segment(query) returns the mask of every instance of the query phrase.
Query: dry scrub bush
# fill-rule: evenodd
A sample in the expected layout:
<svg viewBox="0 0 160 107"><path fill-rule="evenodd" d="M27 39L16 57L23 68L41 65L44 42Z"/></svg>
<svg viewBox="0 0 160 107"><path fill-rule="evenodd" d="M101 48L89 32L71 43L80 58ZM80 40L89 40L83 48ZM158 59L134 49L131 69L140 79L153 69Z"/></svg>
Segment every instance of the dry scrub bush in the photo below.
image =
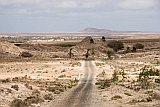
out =
<svg viewBox="0 0 160 107"><path fill-rule="evenodd" d="M63 78L67 76L65 74L63 75L58 76L58 78Z"/></svg>
<svg viewBox="0 0 160 107"><path fill-rule="evenodd" d="M12 85L11 88L15 89L17 92L19 88L18 85Z"/></svg>
<svg viewBox="0 0 160 107"><path fill-rule="evenodd" d="M108 86L109 88L112 83L117 84L118 80L118 75L117 77L118 73L117 71L114 71L113 75L112 73L112 78L110 79L101 79L97 80L97 82L95 84L100 86L97 88L103 89L107 88ZM104 76L105 74L104 70L100 75Z"/></svg>
<svg viewBox="0 0 160 107"><path fill-rule="evenodd" d="M0 82L4 83L11 82L11 79L9 78L5 79L0 79Z"/></svg>
<svg viewBox="0 0 160 107"><path fill-rule="evenodd" d="M19 78L17 77L13 78L12 77L12 81L14 81L19 82Z"/></svg>
<svg viewBox="0 0 160 107"><path fill-rule="evenodd" d="M61 73L66 72L65 68L64 70L61 71Z"/></svg>
<svg viewBox="0 0 160 107"><path fill-rule="evenodd" d="M31 86L27 83L23 85L25 86L25 87L31 90L33 89L32 86Z"/></svg>
<svg viewBox="0 0 160 107"><path fill-rule="evenodd" d="M54 92L54 94L60 94L60 93L65 91L66 89L67 88L60 86L62 87L58 86L60 87L56 86L58 87L47 87L47 89L46 90L50 92Z"/></svg>
<svg viewBox="0 0 160 107"><path fill-rule="evenodd" d="M20 56L25 57L32 57L33 55L28 52L22 52L20 55Z"/></svg>
<svg viewBox="0 0 160 107"><path fill-rule="evenodd" d="M37 104L45 101L39 96L29 96L31 97L27 97L24 101L27 105L30 105L34 103L35 104Z"/></svg>
<svg viewBox="0 0 160 107"><path fill-rule="evenodd" d="M46 100L53 100L54 99L52 94L45 94L43 98Z"/></svg>
<svg viewBox="0 0 160 107"><path fill-rule="evenodd" d="M148 91L144 93L147 94L148 94L151 98L156 100L160 100L160 94L157 92L152 91Z"/></svg>
<svg viewBox="0 0 160 107"><path fill-rule="evenodd" d="M29 107L27 103L26 103L20 99L14 99L11 103L11 107Z"/></svg>

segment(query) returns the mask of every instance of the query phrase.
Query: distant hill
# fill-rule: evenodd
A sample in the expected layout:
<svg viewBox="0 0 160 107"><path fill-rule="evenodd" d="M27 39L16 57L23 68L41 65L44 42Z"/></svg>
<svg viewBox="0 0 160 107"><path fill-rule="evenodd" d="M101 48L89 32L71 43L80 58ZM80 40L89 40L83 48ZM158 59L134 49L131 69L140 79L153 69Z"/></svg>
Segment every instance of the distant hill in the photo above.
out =
<svg viewBox="0 0 160 107"><path fill-rule="evenodd" d="M103 29L91 28L86 28L83 30L79 32L90 33L108 33L113 31L107 29Z"/></svg>

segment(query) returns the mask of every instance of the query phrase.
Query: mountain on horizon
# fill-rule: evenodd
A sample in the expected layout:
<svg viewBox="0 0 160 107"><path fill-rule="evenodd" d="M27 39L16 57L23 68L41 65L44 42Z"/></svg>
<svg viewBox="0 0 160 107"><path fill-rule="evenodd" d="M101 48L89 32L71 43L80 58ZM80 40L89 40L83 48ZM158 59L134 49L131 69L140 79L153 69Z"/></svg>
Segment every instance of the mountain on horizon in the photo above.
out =
<svg viewBox="0 0 160 107"><path fill-rule="evenodd" d="M105 29L92 28L86 28L83 30L79 32L92 33L92 32L95 33L104 33L113 32L111 30Z"/></svg>

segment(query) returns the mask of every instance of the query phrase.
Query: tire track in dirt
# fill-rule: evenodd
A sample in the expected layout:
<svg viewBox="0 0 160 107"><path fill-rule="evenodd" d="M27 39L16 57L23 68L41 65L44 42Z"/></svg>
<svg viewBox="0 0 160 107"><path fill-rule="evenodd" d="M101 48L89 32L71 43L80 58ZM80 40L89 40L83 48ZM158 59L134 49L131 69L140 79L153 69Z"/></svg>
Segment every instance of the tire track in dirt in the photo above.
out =
<svg viewBox="0 0 160 107"><path fill-rule="evenodd" d="M65 107L67 107L67 105L70 105L70 107L76 107L74 106L79 107L84 107L88 102L90 94L90 92L92 89L92 84L93 86L92 82L93 78L93 74L90 68L91 67L91 63L90 61L86 61L85 64L85 72L84 76L80 81L80 83L75 90L74 90L69 98L65 104Z"/></svg>
<svg viewBox="0 0 160 107"><path fill-rule="evenodd" d="M92 93L92 89L94 85L93 83L94 77L94 66L92 61L85 61L85 63L84 68L85 72L83 76L80 80L78 85L72 89L68 91L66 95L65 94L59 97L60 98L56 100L51 104L53 105L48 107L59 107L57 106L62 107L87 107L89 106L89 102L90 102Z"/></svg>

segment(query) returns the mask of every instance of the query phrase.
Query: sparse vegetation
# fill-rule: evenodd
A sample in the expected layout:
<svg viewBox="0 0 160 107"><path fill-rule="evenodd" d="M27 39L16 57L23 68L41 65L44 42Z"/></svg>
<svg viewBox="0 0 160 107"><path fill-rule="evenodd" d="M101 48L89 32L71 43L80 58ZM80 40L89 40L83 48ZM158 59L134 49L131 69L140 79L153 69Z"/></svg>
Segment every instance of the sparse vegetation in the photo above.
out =
<svg viewBox="0 0 160 107"><path fill-rule="evenodd" d="M53 100L54 98L52 94L45 94L44 97L45 100Z"/></svg>
<svg viewBox="0 0 160 107"><path fill-rule="evenodd" d="M110 79L105 79L105 78L97 80L98 81L94 84L99 85L100 90L101 89L104 89L111 86L112 83L117 83L118 81L118 72L116 71L114 71L113 75L112 73L112 78ZM104 78L105 73L103 70L102 75Z"/></svg>
<svg viewBox="0 0 160 107"><path fill-rule="evenodd" d="M132 96L130 93L126 92L124 94L128 96Z"/></svg>
<svg viewBox="0 0 160 107"><path fill-rule="evenodd" d="M129 47L127 47L126 52L127 53L131 52L131 48Z"/></svg>
<svg viewBox="0 0 160 107"><path fill-rule="evenodd" d="M139 43L137 43L134 45L132 46L135 47L137 49L143 49L144 47L144 45Z"/></svg>
<svg viewBox="0 0 160 107"><path fill-rule="evenodd" d="M142 72L140 72L138 80L140 83L142 88L148 89L150 85L151 80L150 77L151 76L159 76L160 75L158 70L153 68L154 67L148 66L145 65L142 69Z"/></svg>
<svg viewBox="0 0 160 107"><path fill-rule="evenodd" d="M22 52L20 55L20 56L25 57L32 57L33 55L28 52Z"/></svg>
<svg viewBox="0 0 160 107"><path fill-rule="evenodd" d="M28 104L20 99L14 99L11 103L11 107L29 107Z"/></svg>
<svg viewBox="0 0 160 107"><path fill-rule="evenodd" d="M57 41L53 45L54 41L47 43L36 42L32 43L28 42L24 43L15 43L17 44L7 42L0 44L3 47L0 50L0 69L1 73L0 84L1 82L0 91L0 106L8 107L9 102L11 107L21 107L48 106L48 102L52 100L56 103L59 97L64 97L68 98L67 94L63 94L66 90L71 90L67 92L72 97L72 86L74 91L73 98L77 96L84 96L82 100L86 100L88 102L85 97L89 94L96 98L97 102L105 101L104 106L110 104L114 104L110 106L128 106L136 104L135 106L154 106L155 104L159 105L160 95L159 91L160 87L159 60L159 51L157 47L157 43L151 41L153 40L141 41L134 40L134 41L121 38L124 43L125 49L121 48L122 50L114 47L110 48L106 46L108 42L109 37L107 35L103 35L107 37L107 41L103 37L99 39L93 38L94 42L90 43L90 38L92 37L87 37L86 39L79 43L74 42L75 46L71 46L72 42L67 42ZM108 58L112 57L111 53L120 50L114 56L120 57L118 59L110 60L106 60L107 54L110 54ZM95 81L95 77L97 80L96 84L98 88L98 98L96 95L95 90L92 90L92 85L94 85L90 83ZM137 43L143 44L145 46L145 50L140 49L133 45ZM84 61L85 53L88 53L89 59L93 58L95 61ZM28 57L27 55L21 56L22 51L35 55L32 57ZM111 38L113 41L117 39L113 38ZM112 51L107 53L107 50ZM61 44L58 46L55 44ZM148 65L145 68L144 65ZM78 84L79 80L80 78L80 83ZM93 63L95 62L95 67ZM87 79L85 77L88 75ZM73 87L77 85L77 87Z"/></svg>
<svg viewBox="0 0 160 107"><path fill-rule="evenodd" d="M95 55L95 53L94 48L91 48L91 54L94 55Z"/></svg>
<svg viewBox="0 0 160 107"><path fill-rule="evenodd" d="M29 89L32 90L33 89L32 86L29 85L29 83L25 83L24 86Z"/></svg>
<svg viewBox="0 0 160 107"><path fill-rule="evenodd" d="M125 47L124 46L123 42L119 41L112 41L108 43L108 45L109 47L114 49L115 52L116 50L116 52L121 49Z"/></svg>
<svg viewBox="0 0 160 107"><path fill-rule="evenodd" d="M134 52L138 51L137 50L136 46L135 48L134 46L131 51Z"/></svg>
<svg viewBox="0 0 160 107"><path fill-rule="evenodd" d="M31 96L28 97L23 101L27 103L27 105L36 104L43 102L45 101L39 96L33 96L35 95Z"/></svg>
<svg viewBox="0 0 160 107"><path fill-rule="evenodd" d="M103 79L105 80L99 80L94 84L99 85L100 90L101 89L104 89L108 87L110 87L111 83L111 80L107 79Z"/></svg>
<svg viewBox="0 0 160 107"><path fill-rule="evenodd" d="M138 102L137 101L133 99L134 100L132 100L128 102L127 103L127 104L134 105Z"/></svg>
<svg viewBox="0 0 160 107"><path fill-rule="evenodd" d="M119 72L115 71L114 72L112 75L112 79L111 79L113 83L119 82L118 81L118 73Z"/></svg>
<svg viewBox="0 0 160 107"><path fill-rule="evenodd" d="M18 85L12 85L11 88L16 89L14 90L18 91L19 87Z"/></svg>
<svg viewBox="0 0 160 107"><path fill-rule="evenodd" d="M111 56L114 54L112 50L108 50L107 53L109 59L111 59Z"/></svg>
<svg viewBox="0 0 160 107"><path fill-rule="evenodd" d="M119 95L116 95L112 97L111 100L116 100L121 99L123 98Z"/></svg>
<svg viewBox="0 0 160 107"><path fill-rule="evenodd" d="M55 46L66 47L71 47L76 45L73 44L58 44Z"/></svg>

